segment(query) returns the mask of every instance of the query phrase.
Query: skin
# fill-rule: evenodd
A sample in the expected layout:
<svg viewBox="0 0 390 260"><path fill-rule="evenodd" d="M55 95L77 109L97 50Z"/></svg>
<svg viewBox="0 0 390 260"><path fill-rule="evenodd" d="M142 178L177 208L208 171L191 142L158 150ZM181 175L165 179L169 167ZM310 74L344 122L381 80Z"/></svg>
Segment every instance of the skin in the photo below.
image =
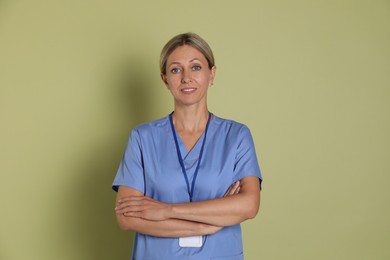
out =
<svg viewBox="0 0 390 260"><path fill-rule="evenodd" d="M121 208L122 204L129 199L136 198L148 198L138 191L124 186L120 186L118 191L116 213L118 224L124 230L130 230L149 235L160 237L183 237L201 235L209 235L218 232L223 226L215 226L203 223L178 219L169 219L157 221L145 219L146 218L134 217L128 215L130 214L120 213L129 209ZM233 195L238 193L240 189L240 182L238 181L231 186L226 193L225 197Z"/></svg>
<svg viewBox="0 0 390 260"><path fill-rule="evenodd" d="M198 202L174 204L160 202L144 195L139 191L120 185L117 195L115 211L119 225L123 229L160 237L179 237L214 234L224 227L234 225L255 217L259 209L260 203L260 190L258 177L249 176L233 184L226 192L225 197ZM177 132L189 151L192 149L204 131L209 113L207 107L207 91L214 81L216 70L215 66L209 69L207 61L203 54L193 47L185 45L177 48L169 55L167 62L167 75L161 74L161 78L173 96L175 109L173 116L173 122Z"/></svg>

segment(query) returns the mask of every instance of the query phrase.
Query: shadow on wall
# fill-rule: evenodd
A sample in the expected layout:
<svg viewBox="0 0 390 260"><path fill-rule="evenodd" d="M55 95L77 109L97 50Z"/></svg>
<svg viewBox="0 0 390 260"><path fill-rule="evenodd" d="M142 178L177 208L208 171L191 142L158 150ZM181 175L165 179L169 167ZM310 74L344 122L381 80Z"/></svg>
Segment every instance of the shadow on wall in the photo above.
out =
<svg viewBox="0 0 390 260"><path fill-rule="evenodd" d="M95 147L86 148L87 153L77 165L86 168L78 169L80 178L77 182L70 185L74 189L70 197L65 200L69 203L68 210L74 212L70 225L72 229L69 233L78 236L73 238L74 241L68 241L72 247L76 246L87 259L130 259L133 241L133 232L120 230L116 222L114 210L116 193L110 188L121 160L130 130L138 124L151 120L153 108L151 102L152 89L147 70L140 60L132 58L126 64L122 64L108 87L114 92L112 103L118 106L118 114L108 120L106 124L111 124L115 136L111 136L104 140L97 142Z"/></svg>

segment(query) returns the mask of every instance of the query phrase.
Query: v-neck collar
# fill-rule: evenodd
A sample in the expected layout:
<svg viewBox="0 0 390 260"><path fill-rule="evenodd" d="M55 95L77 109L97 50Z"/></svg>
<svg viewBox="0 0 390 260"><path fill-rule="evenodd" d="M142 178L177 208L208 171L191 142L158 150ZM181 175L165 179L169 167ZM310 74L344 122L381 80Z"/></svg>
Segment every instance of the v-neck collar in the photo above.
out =
<svg viewBox="0 0 390 260"><path fill-rule="evenodd" d="M183 157L184 162L185 161L192 160L196 160L198 159L205 133L203 132L201 136L197 141L190 151L188 151L185 145L180 136L176 131L176 128L175 130L179 145L180 151Z"/></svg>
<svg viewBox="0 0 390 260"><path fill-rule="evenodd" d="M205 130L202 134L190 151L188 151L184 143L175 128L174 129L177 137L178 143L182 157L183 161L197 160L199 157L200 152L203 141L205 134ZM212 118L210 119L210 123L208 131L210 131L210 128L215 120L216 116L215 115L211 113ZM172 131L170 126L169 123L169 114L167 118L168 119L168 123L170 130L171 131ZM174 140L172 136L173 142L174 144Z"/></svg>

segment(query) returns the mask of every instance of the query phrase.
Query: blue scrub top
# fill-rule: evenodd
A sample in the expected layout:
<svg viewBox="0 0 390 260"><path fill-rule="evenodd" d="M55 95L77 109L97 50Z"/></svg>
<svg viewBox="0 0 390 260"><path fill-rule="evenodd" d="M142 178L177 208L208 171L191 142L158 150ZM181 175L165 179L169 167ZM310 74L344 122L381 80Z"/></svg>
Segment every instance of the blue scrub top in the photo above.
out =
<svg viewBox="0 0 390 260"><path fill-rule="evenodd" d="M178 203L189 202L189 196L185 180L181 169L168 116L158 120L138 126L131 133L124 155L113 183L113 188L116 192L119 186L126 186L135 189L152 198L165 203ZM214 116L210 122L202 158L193 193L193 201L200 201L223 197L228 187L236 181L248 176L257 176L261 183L262 178L256 155L253 141L249 129L244 125L231 120L224 119ZM163 260L186 259L196 260L215 259L242 260L243 256L242 238L240 224L224 228L215 234L203 236L203 246L199 248L179 247L179 238L162 238L135 233L132 259L141 260ZM179 135L177 135L180 149L190 184L192 181L204 137L204 133L190 152L187 150Z"/></svg>

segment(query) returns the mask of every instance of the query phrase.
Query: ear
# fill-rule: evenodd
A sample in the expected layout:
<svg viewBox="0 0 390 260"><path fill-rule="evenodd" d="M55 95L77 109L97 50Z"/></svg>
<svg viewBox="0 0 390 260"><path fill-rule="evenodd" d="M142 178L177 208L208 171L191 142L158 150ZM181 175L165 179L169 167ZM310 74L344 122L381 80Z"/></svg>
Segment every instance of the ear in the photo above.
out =
<svg viewBox="0 0 390 260"><path fill-rule="evenodd" d="M216 73L216 66L214 65L211 69L211 74L210 78L209 85L212 86L214 82Z"/></svg>
<svg viewBox="0 0 390 260"><path fill-rule="evenodd" d="M167 80L166 75L165 75L162 73L160 73L160 76L162 80L168 89L168 84Z"/></svg>

